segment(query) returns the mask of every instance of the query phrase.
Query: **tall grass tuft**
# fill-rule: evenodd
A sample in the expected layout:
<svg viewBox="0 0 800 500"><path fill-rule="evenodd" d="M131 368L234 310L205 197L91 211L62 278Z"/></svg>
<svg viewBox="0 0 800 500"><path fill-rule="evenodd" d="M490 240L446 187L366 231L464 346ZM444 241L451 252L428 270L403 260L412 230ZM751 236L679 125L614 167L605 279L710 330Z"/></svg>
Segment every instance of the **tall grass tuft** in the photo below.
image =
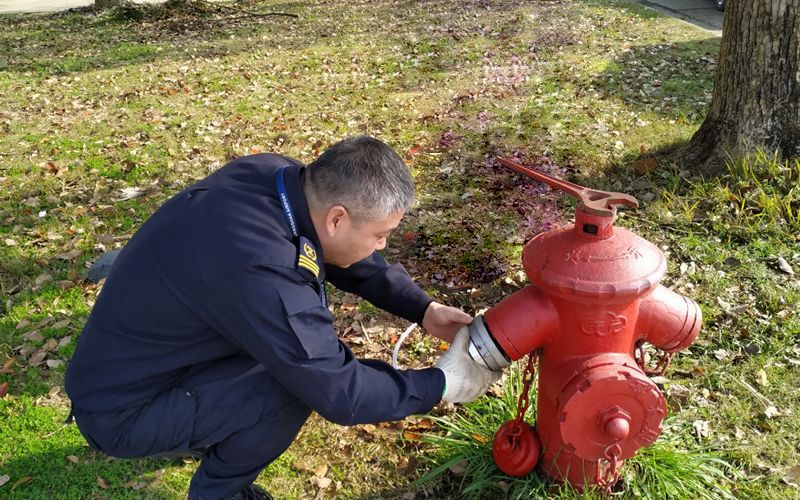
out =
<svg viewBox="0 0 800 500"><path fill-rule="evenodd" d="M760 219L769 224L788 224L794 227L800 227L800 190L797 185L800 181L800 158L782 160L777 153L770 155L760 149L755 153L749 153L737 159L732 159L727 163L730 179L729 187L732 201L736 203L736 215L741 218L753 218Z"/></svg>
<svg viewBox="0 0 800 500"><path fill-rule="evenodd" d="M568 485L556 485L535 473L519 478L508 477L494 466L491 449L494 432L504 423L516 416L517 396L521 390L521 367L518 363L508 369L502 384L502 393L496 397L489 396L461 406L458 412L445 417L431 417L443 433L425 435L424 440L433 446L433 451L424 457L431 469L416 481L422 483L447 475L448 479L455 482L461 497L466 499L495 498L519 499L527 498L598 499L604 496L593 488L580 493ZM639 451L636 456L626 461L616 496L654 499L709 499L734 498L730 491L730 477L735 474L733 467L710 451L682 451L665 435L656 444ZM533 394L526 421L533 424L535 411L535 394Z"/></svg>

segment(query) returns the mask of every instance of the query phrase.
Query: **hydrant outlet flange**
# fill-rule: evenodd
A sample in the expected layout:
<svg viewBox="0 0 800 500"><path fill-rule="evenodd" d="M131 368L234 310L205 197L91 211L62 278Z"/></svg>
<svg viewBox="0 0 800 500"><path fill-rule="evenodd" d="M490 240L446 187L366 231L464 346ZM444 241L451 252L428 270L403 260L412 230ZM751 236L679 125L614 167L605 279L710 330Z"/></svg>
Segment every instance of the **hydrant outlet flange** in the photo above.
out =
<svg viewBox="0 0 800 500"><path fill-rule="evenodd" d="M575 449L575 454L585 460L602 459L608 446L618 444L621 450L620 459L632 458L638 448L652 444L661 432L661 423L666 414L666 403L655 384L638 369L616 364L608 364L587 369L572 380L565 389L558 411L561 434L564 442L572 445Z"/></svg>
<svg viewBox="0 0 800 500"><path fill-rule="evenodd" d="M489 332L484 322L483 315L479 314L469 326L470 342L468 351L472 359L476 362L483 365L491 370L498 371L510 366L511 362L504 354L495 342Z"/></svg>

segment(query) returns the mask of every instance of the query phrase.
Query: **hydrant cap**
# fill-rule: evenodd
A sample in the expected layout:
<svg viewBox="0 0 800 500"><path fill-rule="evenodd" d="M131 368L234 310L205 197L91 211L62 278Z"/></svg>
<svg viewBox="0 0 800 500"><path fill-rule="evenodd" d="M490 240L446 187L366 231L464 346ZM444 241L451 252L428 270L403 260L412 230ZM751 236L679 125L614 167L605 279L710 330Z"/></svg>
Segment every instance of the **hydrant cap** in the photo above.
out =
<svg viewBox="0 0 800 500"><path fill-rule="evenodd" d="M602 224L606 219L577 210L575 224L559 228L537 235L525 247L522 255L523 265L529 279L544 292L570 299L576 296L587 298L629 300L646 294L656 287L666 271L666 260L662 252L654 245L624 228L614 227L610 235L594 237L591 226L598 218ZM588 232L583 231L588 226Z"/></svg>

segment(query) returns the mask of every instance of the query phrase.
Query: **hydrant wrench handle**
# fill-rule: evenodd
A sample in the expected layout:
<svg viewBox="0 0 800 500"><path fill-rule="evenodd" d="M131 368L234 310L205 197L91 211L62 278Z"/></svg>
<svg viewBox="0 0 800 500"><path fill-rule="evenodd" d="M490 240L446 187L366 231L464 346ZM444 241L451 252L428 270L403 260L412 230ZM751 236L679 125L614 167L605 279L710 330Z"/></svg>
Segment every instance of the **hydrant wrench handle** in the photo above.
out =
<svg viewBox="0 0 800 500"><path fill-rule="evenodd" d="M616 192L609 192L590 189L535 170L504 158L498 157L499 163L515 171L544 183L555 189L559 190L568 194L579 200L585 211L594 215L609 217L614 217L616 210L615 205L625 205L632 208L638 207L638 201L633 197L627 194Z"/></svg>

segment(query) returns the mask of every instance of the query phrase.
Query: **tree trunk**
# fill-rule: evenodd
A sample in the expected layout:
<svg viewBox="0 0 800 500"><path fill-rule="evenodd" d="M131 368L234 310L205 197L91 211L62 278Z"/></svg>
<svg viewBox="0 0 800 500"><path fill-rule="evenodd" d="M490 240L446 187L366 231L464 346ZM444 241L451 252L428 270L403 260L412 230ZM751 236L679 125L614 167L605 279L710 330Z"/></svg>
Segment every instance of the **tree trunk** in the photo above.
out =
<svg viewBox="0 0 800 500"><path fill-rule="evenodd" d="M728 0L724 16L723 31L714 91L706 119L680 154L686 161L707 173L718 173L723 169L726 152L735 156L762 147L771 152L778 150L785 158L800 157L800 0Z"/></svg>

